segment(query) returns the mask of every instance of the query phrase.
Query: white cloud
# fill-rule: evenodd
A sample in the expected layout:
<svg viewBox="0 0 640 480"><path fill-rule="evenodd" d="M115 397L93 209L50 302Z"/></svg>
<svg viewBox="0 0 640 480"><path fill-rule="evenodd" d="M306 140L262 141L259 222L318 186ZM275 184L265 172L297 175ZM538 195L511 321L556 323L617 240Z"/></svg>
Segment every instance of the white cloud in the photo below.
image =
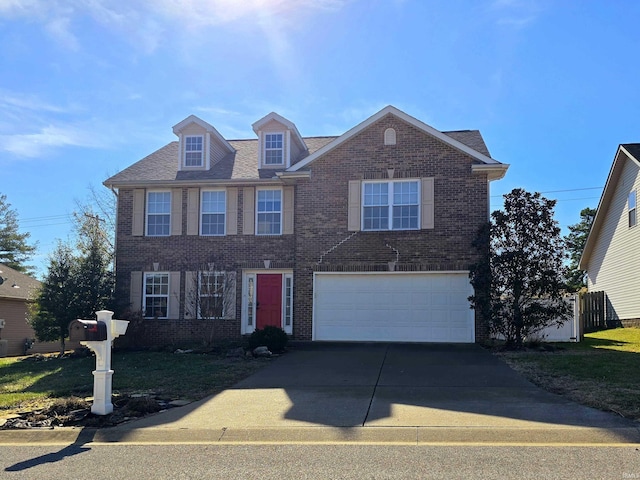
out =
<svg viewBox="0 0 640 480"><path fill-rule="evenodd" d="M93 133L86 129L82 129L75 126L67 125L58 126L48 125L32 133L20 134L8 134L0 135L0 150L9 152L17 156L32 158L43 156L49 149L54 148L71 146L78 147L102 147L105 145Z"/></svg>
<svg viewBox="0 0 640 480"><path fill-rule="evenodd" d="M513 27L517 29L522 28L535 21L538 17L542 10L538 0L494 0L490 7L498 14L497 25L504 25Z"/></svg>

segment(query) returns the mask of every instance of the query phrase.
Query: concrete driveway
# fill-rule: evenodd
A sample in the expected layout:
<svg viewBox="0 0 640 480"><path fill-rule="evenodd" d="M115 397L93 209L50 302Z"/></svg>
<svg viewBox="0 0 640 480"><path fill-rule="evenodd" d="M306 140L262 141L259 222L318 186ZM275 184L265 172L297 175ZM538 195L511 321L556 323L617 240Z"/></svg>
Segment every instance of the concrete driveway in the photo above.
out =
<svg viewBox="0 0 640 480"><path fill-rule="evenodd" d="M558 441L640 442L639 424L608 413L585 407L544 391L530 383L489 352L476 345L422 344L313 344L295 347L268 366L233 387L207 399L182 408L178 408L117 428L128 430L162 429L198 432L204 430L221 432L220 439L242 441L297 436L311 438L314 432L340 432L337 437L343 439L359 432L360 437L409 439L467 441L471 437L491 442L524 439L546 442L554 438Z"/></svg>

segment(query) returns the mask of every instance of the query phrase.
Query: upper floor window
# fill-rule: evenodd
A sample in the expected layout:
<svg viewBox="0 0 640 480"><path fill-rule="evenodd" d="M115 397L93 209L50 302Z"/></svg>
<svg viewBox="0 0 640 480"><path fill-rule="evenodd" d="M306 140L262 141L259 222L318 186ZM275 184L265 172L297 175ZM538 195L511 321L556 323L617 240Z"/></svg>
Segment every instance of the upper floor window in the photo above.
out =
<svg viewBox="0 0 640 480"><path fill-rule="evenodd" d="M264 165L282 165L284 162L283 133L265 133L264 158Z"/></svg>
<svg viewBox="0 0 640 480"><path fill-rule="evenodd" d="M256 233L259 235L280 235L282 232L282 194L281 190L257 190L257 228Z"/></svg>
<svg viewBox="0 0 640 480"><path fill-rule="evenodd" d="M171 199L171 192L148 192L147 197L147 236L170 236Z"/></svg>
<svg viewBox="0 0 640 480"><path fill-rule="evenodd" d="M224 235L226 222L226 196L225 191L203 191L201 205L201 235Z"/></svg>
<svg viewBox="0 0 640 480"><path fill-rule="evenodd" d="M362 230L410 230L419 228L419 184L418 180L408 181L368 182L363 183L362 224Z"/></svg>
<svg viewBox="0 0 640 480"><path fill-rule="evenodd" d="M155 273L145 273L144 280L144 285L143 308L145 318L167 318L168 314L169 288L169 273Z"/></svg>
<svg viewBox="0 0 640 480"><path fill-rule="evenodd" d="M186 136L184 139L184 165L188 167L199 167L203 165L203 136L197 135L199 136Z"/></svg>
<svg viewBox="0 0 640 480"><path fill-rule="evenodd" d="M629 227L635 226L637 222L636 215L636 191L634 190L629 193L628 200L628 221Z"/></svg>

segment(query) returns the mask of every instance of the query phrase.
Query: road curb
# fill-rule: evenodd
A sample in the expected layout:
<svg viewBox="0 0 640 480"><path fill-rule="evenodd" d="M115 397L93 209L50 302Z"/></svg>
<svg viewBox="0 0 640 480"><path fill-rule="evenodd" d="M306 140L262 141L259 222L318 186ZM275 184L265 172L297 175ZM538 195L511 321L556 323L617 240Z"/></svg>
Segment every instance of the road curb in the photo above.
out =
<svg viewBox="0 0 640 480"><path fill-rule="evenodd" d="M640 446L640 428L628 428L559 427L555 428L417 427L302 427L191 429L178 429L156 428L131 429L117 427L108 429L58 428L50 430L10 430L0 431L0 445L35 446L102 445L106 444L119 445L212 444L342 444L414 445L448 445L563 446Z"/></svg>

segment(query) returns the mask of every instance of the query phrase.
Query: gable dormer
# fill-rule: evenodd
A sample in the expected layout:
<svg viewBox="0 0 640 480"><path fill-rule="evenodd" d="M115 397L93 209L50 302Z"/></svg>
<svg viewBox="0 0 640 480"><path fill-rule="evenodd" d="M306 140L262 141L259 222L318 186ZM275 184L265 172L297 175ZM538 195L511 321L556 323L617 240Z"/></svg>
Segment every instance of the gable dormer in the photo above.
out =
<svg viewBox="0 0 640 480"><path fill-rule="evenodd" d="M179 137L179 155L178 153L179 170L208 170L216 163L229 153L233 153L235 150L213 126L194 115L191 115L184 120L173 127L173 132Z"/></svg>
<svg viewBox="0 0 640 480"><path fill-rule="evenodd" d="M252 126L254 131L258 137L258 168L286 169L293 164L307 152L307 147L296 127L293 123L274 112L272 112L256 122Z"/></svg>

